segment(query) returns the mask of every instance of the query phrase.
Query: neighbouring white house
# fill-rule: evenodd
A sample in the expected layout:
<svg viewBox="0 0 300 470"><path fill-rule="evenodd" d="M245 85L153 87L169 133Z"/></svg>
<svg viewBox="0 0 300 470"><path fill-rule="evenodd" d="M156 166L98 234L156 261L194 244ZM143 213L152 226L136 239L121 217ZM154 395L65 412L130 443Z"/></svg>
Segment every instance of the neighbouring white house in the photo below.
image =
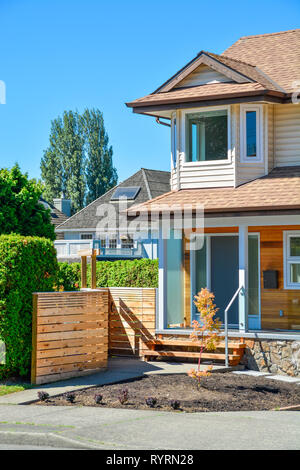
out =
<svg viewBox="0 0 300 470"><path fill-rule="evenodd" d="M142 168L133 175L122 182L56 227L57 240L54 242L57 253L58 261L79 261L78 251L88 248L97 248L100 252L98 259L107 260L147 258L152 259L158 259L158 238L135 239L134 234L120 226L120 212L122 208L119 203L125 200L128 208L135 204L140 204L170 191L170 172L153 170ZM66 211L72 202L63 198L55 200L56 206L60 203L61 211ZM107 219L107 225L103 233L99 231L99 224L105 215Z"/></svg>

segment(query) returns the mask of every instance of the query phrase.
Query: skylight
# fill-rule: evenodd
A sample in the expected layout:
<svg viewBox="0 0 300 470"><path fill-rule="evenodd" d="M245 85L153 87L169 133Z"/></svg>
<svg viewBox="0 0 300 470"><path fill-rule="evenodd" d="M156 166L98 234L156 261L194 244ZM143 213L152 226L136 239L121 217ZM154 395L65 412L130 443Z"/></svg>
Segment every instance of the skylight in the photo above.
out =
<svg viewBox="0 0 300 470"><path fill-rule="evenodd" d="M125 198L129 200L134 200L139 192L141 188L142 187L118 187L111 197L111 201L117 201L121 199L122 197L123 199Z"/></svg>

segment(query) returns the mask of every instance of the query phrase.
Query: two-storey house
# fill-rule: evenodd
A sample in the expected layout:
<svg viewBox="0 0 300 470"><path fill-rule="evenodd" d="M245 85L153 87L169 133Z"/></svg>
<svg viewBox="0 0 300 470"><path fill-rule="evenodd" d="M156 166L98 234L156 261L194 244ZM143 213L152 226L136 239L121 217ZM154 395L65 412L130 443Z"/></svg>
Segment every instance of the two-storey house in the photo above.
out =
<svg viewBox="0 0 300 470"><path fill-rule="evenodd" d="M248 338L251 349L249 356L256 358L257 366L295 374L300 373L300 349L295 346L300 339L300 107L298 94L300 79L300 29L270 34L242 37L221 55L203 51L152 93L126 104L136 113L154 117L158 123L168 119L171 127L171 192L133 208L136 213L143 214L154 209L162 216L168 211L174 223L169 237L160 236L159 306L155 327L156 335L181 336L190 334L192 320L198 318L193 300L196 293L203 287L208 287L214 294L220 317L224 323L224 310L235 297L228 313L229 336ZM184 207L190 207L195 222L197 209L203 207L204 221L194 224L180 238L176 217ZM275 364L267 354L261 357L257 338L276 349L280 364ZM280 347L291 347L288 363L284 368ZM194 238L203 238L197 249L190 249L191 233Z"/></svg>

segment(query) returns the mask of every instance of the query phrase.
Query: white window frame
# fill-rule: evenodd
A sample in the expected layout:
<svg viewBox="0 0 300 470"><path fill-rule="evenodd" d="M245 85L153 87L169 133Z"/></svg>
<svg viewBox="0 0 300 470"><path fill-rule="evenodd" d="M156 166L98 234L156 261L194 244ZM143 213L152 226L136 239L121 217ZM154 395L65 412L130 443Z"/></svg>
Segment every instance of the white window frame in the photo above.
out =
<svg viewBox="0 0 300 470"><path fill-rule="evenodd" d="M83 232L85 233L80 233L80 240L93 240L94 236L93 233L87 232ZM84 236L91 235L91 238L82 238L83 234Z"/></svg>
<svg viewBox="0 0 300 470"><path fill-rule="evenodd" d="M243 163L262 163L264 158L263 147L263 121L262 117L263 111L262 105L241 105L240 108L240 161ZM247 157L247 145L246 122L246 115L247 111L256 111L256 157Z"/></svg>
<svg viewBox="0 0 300 470"><path fill-rule="evenodd" d="M284 288L287 289L300 290L300 283L295 283L291 282L290 273L290 264L300 264L300 257L292 256L290 254L290 239L293 237L300 237L300 231L284 231L284 254L283 252L284 259Z"/></svg>
<svg viewBox="0 0 300 470"><path fill-rule="evenodd" d="M230 164L232 161L231 136L231 109L230 104L226 106L215 106L199 108L194 108L182 111L182 130L181 128L183 139L184 166L204 166L219 165ZM188 140L187 135L187 129L186 122L188 114L194 114L204 112L215 111L220 110L227 110L227 145L228 143L227 152L227 158L220 160L211 160L205 161L189 162L186 160L187 156L187 144Z"/></svg>

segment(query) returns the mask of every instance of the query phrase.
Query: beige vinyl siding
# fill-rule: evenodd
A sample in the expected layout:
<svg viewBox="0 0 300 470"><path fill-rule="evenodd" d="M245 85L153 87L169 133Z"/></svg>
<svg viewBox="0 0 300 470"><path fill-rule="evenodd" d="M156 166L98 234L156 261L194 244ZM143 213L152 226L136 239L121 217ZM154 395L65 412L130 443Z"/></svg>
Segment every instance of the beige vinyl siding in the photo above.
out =
<svg viewBox="0 0 300 470"><path fill-rule="evenodd" d="M275 166L291 166L300 164L300 106L295 104L285 104L281 105L274 105L275 111L274 117L275 121Z"/></svg>
<svg viewBox="0 0 300 470"><path fill-rule="evenodd" d="M171 175L170 182L171 190L176 190L178 188L177 183L178 179L177 181L177 169L173 169L172 167L171 171Z"/></svg>
<svg viewBox="0 0 300 470"><path fill-rule="evenodd" d="M194 86L216 82L232 82L229 78L205 65L200 65L197 69L179 83L175 88L180 88Z"/></svg>
<svg viewBox="0 0 300 470"><path fill-rule="evenodd" d="M196 162L195 165L187 165L181 162L180 175L180 189L198 188L221 187L230 187L234 186L234 165L231 163L222 164L213 166L208 164L199 166Z"/></svg>

